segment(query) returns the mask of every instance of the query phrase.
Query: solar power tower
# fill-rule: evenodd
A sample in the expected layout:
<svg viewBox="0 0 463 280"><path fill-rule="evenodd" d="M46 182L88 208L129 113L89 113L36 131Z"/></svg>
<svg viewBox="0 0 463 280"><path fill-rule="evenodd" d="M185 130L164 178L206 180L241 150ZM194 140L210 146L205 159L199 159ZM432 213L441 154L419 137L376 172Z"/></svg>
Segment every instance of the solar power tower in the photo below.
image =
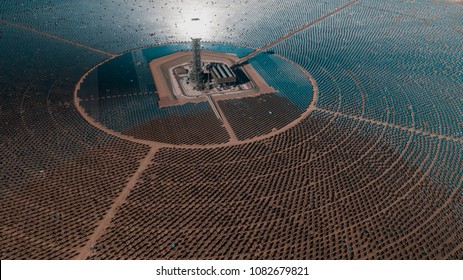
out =
<svg viewBox="0 0 463 280"><path fill-rule="evenodd" d="M190 75L190 79L196 84L196 89L198 90L202 90L203 88L202 77L202 73L201 52L201 46L200 44L201 38L192 38L193 61L193 65L192 70Z"/></svg>

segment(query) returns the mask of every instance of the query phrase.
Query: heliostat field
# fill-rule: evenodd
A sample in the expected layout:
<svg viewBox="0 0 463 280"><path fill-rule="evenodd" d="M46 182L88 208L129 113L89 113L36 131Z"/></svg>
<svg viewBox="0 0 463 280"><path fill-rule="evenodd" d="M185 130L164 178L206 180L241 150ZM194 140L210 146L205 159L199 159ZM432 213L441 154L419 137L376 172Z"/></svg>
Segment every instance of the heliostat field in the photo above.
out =
<svg viewBox="0 0 463 280"><path fill-rule="evenodd" d="M463 259L463 7L459 1L301 0L277 1L241 0L85 1L6 1L0 7L0 233L0 255L2 259ZM191 85L192 77L192 38L200 38L204 71L201 83Z"/></svg>

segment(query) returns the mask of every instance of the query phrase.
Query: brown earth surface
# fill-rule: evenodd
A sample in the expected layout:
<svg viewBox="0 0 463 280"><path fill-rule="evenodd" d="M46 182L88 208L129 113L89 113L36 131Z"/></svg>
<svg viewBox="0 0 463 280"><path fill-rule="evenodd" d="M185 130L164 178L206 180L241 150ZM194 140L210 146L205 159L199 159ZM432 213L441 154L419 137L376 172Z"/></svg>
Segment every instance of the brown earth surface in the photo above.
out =
<svg viewBox="0 0 463 280"><path fill-rule="evenodd" d="M197 102L204 101L205 97L188 97L181 95L175 95L172 86L171 74L169 70L178 65L189 63L192 59L192 51L185 51L172 54L153 60L149 64L153 79L158 93L160 107L183 104L189 102ZM216 94L217 98L222 100L227 99L238 98L244 95L247 96L253 96L276 91L272 87L268 86L261 76L257 73L251 65L248 64L243 67L246 73L256 86L256 88L237 93L223 94ZM231 66L238 61L238 57L235 55L204 50L201 52L202 62L221 62Z"/></svg>

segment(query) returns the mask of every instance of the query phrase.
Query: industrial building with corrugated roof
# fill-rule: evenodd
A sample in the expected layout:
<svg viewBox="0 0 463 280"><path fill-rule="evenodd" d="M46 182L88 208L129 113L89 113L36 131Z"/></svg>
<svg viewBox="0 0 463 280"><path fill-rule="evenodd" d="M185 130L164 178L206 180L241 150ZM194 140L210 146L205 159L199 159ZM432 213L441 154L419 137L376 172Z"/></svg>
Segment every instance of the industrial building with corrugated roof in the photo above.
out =
<svg viewBox="0 0 463 280"><path fill-rule="evenodd" d="M222 63L214 63L210 65L209 69L212 76L215 81L219 84L229 84L236 83L236 76L232 69L227 65Z"/></svg>

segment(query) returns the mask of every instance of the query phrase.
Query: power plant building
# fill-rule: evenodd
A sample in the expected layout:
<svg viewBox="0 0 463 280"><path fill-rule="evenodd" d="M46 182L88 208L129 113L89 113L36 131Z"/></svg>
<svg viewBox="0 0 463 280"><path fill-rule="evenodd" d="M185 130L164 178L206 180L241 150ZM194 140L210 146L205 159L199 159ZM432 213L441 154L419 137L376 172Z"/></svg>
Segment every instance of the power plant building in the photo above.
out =
<svg viewBox="0 0 463 280"><path fill-rule="evenodd" d="M228 65L221 63L214 63L210 65L210 72L214 80L219 84L231 84L236 83L237 78L236 77L235 73L230 68Z"/></svg>

